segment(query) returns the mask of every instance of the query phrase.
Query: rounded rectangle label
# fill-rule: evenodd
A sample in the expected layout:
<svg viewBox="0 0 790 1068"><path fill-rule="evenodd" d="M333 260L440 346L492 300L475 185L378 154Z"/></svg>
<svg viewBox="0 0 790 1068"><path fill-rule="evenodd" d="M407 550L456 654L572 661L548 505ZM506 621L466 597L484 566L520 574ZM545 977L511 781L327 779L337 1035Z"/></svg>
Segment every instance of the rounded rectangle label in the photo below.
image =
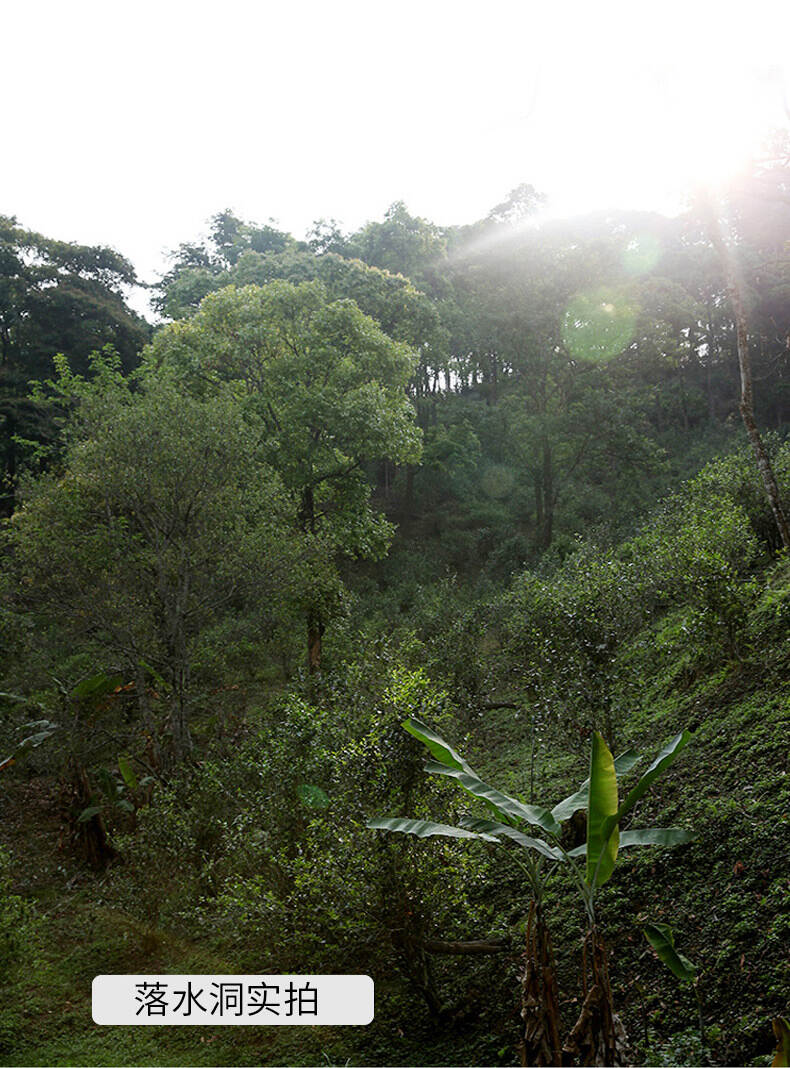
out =
<svg viewBox="0 0 790 1068"><path fill-rule="evenodd" d="M95 1023L105 1025L368 1025L374 1018L374 983L368 975L172 975L151 973L146 975L98 975L92 982L92 1015Z"/></svg>

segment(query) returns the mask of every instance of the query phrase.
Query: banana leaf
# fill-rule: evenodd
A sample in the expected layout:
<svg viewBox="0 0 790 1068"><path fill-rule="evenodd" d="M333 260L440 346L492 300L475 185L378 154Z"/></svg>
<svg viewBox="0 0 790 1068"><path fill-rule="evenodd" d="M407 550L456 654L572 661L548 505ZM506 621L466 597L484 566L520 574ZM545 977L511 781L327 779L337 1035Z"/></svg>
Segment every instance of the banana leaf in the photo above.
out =
<svg viewBox="0 0 790 1068"><path fill-rule="evenodd" d="M567 820L577 811L588 808L589 777L576 792L559 803L551 810L551 814L554 819L560 822ZM624 775L642 759L642 755L633 750L629 750L616 758L614 762L615 771L618 777Z"/></svg>
<svg viewBox="0 0 790 1068"><path fill-rule="evenodd" d="M679 980L685 982L693 980L697 973L697 967L676 950L674 943L674 933L668 925L656 923L651 925L645 925L642 931L661 960Z"/></svg>
<svg viewBox="0 0 790 1068"><path fill-rule="evenodd" d="M644 795L652 784L674 761L691 739L692 735L684 730L668 742L659 753L647 770L638 781L615 812L608 817L603 828L604 836L608 835L633 808Z"/></svg>
<svg viewBox="0 0 790 1068"><path fill-rule="evenodd" d="M476 833L460 828L428 821L399 818L375 818L367 821L366 826L372 829L378 829L408 834L423 838L435 836L440 836L461 839L480 839L494 843L498 842L496 838L488 834Z"/></svg>
<svg viewBox="0 0 790 1068"><path fill-rule="evenodd" d="M608 830L608 823L618 812L618 789L613 757L601 735L597 731L593 733L590 765L586 852L586 880L589 885L602 886L611 876L615 866L618 849L619 833L616 824Z"/></svg>
<svg viewBox="0 0 790 1068"><path fill-rule="evenodd" d="M777 1047L771 1068L788 1068L790 1065L790 1025L786 1019L779 1017L772 1020L772 1026L777 1042Z"/></svg>
<svg viewBox="0 0 790 1068"><path fill-rule="evenodd" d="M548 859L564 862L564 856L561 850L551 846L543 841L524 834L520 831L510 826L494 821L465 817L459 821L463 828L478 833L506 837L516 842L523 847L536 851Z"/></svg>
<svg viewBox="0 0 790 1068"><path fill-rule="evenodd" d="M634 846L650 846L655 845L669 847L686 843L695 837L692 832L679 828L647 828L620 832L618 850ZM586 843L569 851L568 855L574 857L586 855Z"/></svg>
<svg viewBox="0 0 790 1068"><path fill-rule="evenodd" d="M411 719L403 724L404 728L428 748L435 760L426 762L425 771L431 774L438 774L453 778L469 793L485 802L501 816L526 822L554 835L559 835L561 831L559 824L547 810L539 806L525 804L490 786L479 777L464 759L437 734L419 720Z"/></svg>

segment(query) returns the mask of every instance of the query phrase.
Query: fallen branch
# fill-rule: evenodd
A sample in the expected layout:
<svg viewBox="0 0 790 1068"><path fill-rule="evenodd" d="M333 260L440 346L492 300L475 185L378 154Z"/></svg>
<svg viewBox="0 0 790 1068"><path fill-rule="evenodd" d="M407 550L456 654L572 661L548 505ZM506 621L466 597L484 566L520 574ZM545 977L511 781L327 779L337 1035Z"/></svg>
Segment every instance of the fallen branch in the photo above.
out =
<svg viewBox="0 0 790 1068"><path fill-rule="evenodd" d="M507 951L510 947L509 939L504 938L493 940L454 941L428 940L424 941L424 948L426 952L437 954L457 955L489 954Z"/></svg>

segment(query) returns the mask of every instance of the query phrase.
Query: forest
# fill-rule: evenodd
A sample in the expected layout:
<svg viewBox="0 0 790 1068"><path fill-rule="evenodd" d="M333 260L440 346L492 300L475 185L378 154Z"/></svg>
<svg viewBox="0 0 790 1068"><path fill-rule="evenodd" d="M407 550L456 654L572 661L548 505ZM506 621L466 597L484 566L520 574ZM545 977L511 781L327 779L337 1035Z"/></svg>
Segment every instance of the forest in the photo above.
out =
<svg viewBox="0 0 790 1068"><path fill-rule="evenodd" d="M523 183L473 225L438 226L399 203L353 232L320 218L305 239L224 209L170 255L168 272L146 290L121 252L43 236L12 215L0 218L0 1063L11 1065L787 1065L790 1054L790 532L790 140L782 137L716 199L691 194L680 215L619 210L540 222L541 191ZM375 1019L367 1027L101 1027L91 1020L91 980L104 974L285 974L369 974L375 983ZM139 292L149 295L150 316L133 310Z"/></svg>

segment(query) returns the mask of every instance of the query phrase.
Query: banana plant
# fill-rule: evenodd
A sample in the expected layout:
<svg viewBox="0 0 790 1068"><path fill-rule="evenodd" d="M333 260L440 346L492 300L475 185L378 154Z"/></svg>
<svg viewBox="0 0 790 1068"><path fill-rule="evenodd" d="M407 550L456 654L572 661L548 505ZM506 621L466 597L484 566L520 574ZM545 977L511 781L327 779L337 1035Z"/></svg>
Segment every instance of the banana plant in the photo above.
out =
<svg viewBox="0 0 790 1068"><path fill-rule="evenodd" d="M373 818L366 823L369 828L409 834L422 838L437 836L459 839L472 839L492 843L515 842L522 849L511 855L527 877L531 898L526 934L525 968L521 981L522 1016L524 1027L522 1035L522 1063L543 1066L562 1064L558 986L550 935L544 912L546 875L543 869L546 862L564 863L564 853L559 844L561 825L550 811L540 806L525 803L498 790L486 783L454 749L429 727L415 718L402 724L406 730L426 746L431 757L425 764L426 772L454 779L468 794L484 803L488 810L488 819L464 818L457 827L430 821L395 818Z"/></svg>
<svg viewBox="0 0 790 1068"><path fill-rule="evenodd" d="M425 837L475 838L485 841L513 840L527 852L523 859L531 888L539 900L545 890L540 868L545 860L569 865L576 875L589 917L594 924L594 893L611 878L621 848L656 845L669 847L688 842L694 835L681 828L645 828L620 831L620 824L659 776L665 772L692 737L686 730L667 743L620 804L618 794L618 775L625 775L642 757L631 749L614 760L600 733L593 733L589 776L578 790L551 809L526 803L489 786L448 743L424 723L412 717L402 727L425 745L433 759L426 760L425 772L454 779L467 793L485 803L494 819L462 817L458 828L423 820L405 820L401 818L376 818L368 821L367 827ZM580 810L587 810L587 834L585 844L567 851L561 842L562 824ZM585 857L584 873L575 861Z"/></svg>
<svg viewBox="0 0 790 1068"><path fill-rule="evenodd" d="M618 773L624 774L642 759L632 750L615 760L599 732L593 732L589 778L576 793L552 809L553 818L564 820L578 810L587 809L587 842L566 854L569 859L585 857L585 876L579 883L590 923L595 924L594 904L596 891L612 877L620 850L628 847L656 845L670 847L689 842L694 834L682 828L648 828L620 830L621 821L628 816L656 779L666 771L692 738L688 731L681 731L665 745L623 800L619 801Z"/></svg>
<svg viewBox="0 0 790 1068"><path fill-rule="evenodd" d="M593 735L589 776L579 789L552 809L526 803L488 785L448 743L425 724L413 717L402 726L426 746L432 759L426 760L425 772L454 779L468 794L487 805L489 818L463 817L457 827L421 820L386 817L368 820L369 828L426 837L438 836L517 844L521 849L514 857L526 875L532 898L527 929L527 964L521 984L525 1030L522 1049L526 1064L560 1064L563 1056L559 1038L559 1002L551 943L544 911L547 871L567 869L581 894L588 922L584 967L584 1005L580 1018L564 1046L584 1063L609 1063L606 1058L623 1059L624 1037L612 1012L605 946L595 923L595 893L612 876L620 848L653 845L673 846L689 840L692 834L680 828L645 828L620 831L620 824L691 739L687 731L680 733L666 745L620 804L616 776L626 774L641 758L632 749L614 760L599 732ZM584 845L568 851L561 840L562 824L583 808L587 810L587 836ZM587 982L588 962L592 969L592 984Z"/></svg>
<svg viewBox="0 0 790 1068"><path fill-rule="evenodd" d="M790 1065L790 1023L784 1018L779 1017L774 1019L772 1023L773 1030L777 1041L777 1046L774 1058L771 1068L788 1068Z"/></svg>
<svg viewBox="0 0 790 1068"><path fill-rule="evenodd" d="M576 858L584 857L585 865L583 878L576 867L573 872L584 903L587 920L583 957L583 1003L578 1019L565 1044L566 1054L582 1064L623 1064L628 1062L626 1035L619 1019L615 1014L608 970L608 950L596 920L595 903L596 891L612 877L620 850L627 847L651 845L675 846L689 841L694 835L682 828L649 828L620 830L621 821L630 814L655 780L667 770L692 738L688 731L682 731L665 745L621 803L619 796L617 764L599 732L593 734L590 761L590 772L587 783L553 810L556 817L587 807L587 832L585 844L567 853L569 862L575 864ZM620 763L632 768L639 758L629 752Z"/></svg>

